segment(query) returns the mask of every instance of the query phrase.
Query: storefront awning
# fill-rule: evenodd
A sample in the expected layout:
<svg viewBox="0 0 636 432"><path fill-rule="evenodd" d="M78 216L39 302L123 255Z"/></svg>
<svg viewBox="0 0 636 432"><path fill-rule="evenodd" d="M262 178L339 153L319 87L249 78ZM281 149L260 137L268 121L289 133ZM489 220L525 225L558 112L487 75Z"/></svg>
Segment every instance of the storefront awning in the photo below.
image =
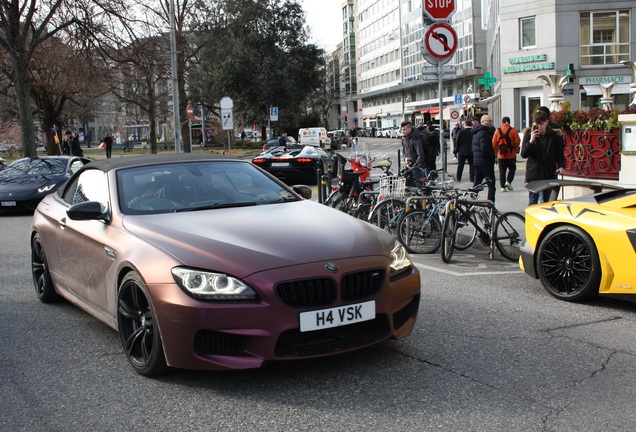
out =
<svg viewBox="0 0 636 432"><path fill-rule="evenodd" d="M425 109L420 109L413 111L417 113L427 114L427 113L432 115L433 114L438 114L439 112L439 108L423 108Z"/></svg>
<svg viewBox="0 0 636 432"><path fill-rule="evenodd" d="M588 96L598 96L602 95L601 88L597 85L582 85L583 89ZM630 94L630 84L616 84L612 89L612 94Z"/></svg>

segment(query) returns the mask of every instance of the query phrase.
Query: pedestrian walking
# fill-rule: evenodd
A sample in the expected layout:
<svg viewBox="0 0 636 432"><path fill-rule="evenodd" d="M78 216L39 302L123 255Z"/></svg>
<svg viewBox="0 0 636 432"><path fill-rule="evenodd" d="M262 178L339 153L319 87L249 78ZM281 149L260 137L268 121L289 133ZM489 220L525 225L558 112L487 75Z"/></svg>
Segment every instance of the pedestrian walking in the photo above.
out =
<svg viewBox="0 0 636 432"><path fill-rule="evenodd" d="M107 134L102 140L105 144L106 156L107 159L111 158L112 151L113 139L110 135Z"/></svg>
<svg viewBox="0 0 636 432"><path fill-rule="evenodd" d="M423 135L426 139L430 145L432 149L432 157L428 161L426 167L427 171L427 175L432 171L436 171L436 159L440 154L441 149L440 138L439 132L435 129L433 123L429 121L427 124L425 131Z"/></svg>
<svg viewBox="0 0 636 432"><path fill-rule="evenodd" d="M520 145L520 138L517 129L510 125L510 117L503 117L501 127L497 128L493 136L492 145L498 160L499 170L499 179L502 192L513 191L512 183L514 179L516 170L516 158Z"/></svg>
<svg viewBox="0 0 636 432"><path fill-rule="evenodd" d="M473 137L472 130L472 123L469 119L464 121L464 126L457 135L457 142L454 149L456 150L455 155L458 165L457 164L456 180L459 182L462 178L464 167L467 162L469 169L469 176L470 182L474 182L473 158L472 147L472 141Z"/></svg>
<svg viewBox="0 0 636 432"><path fill-rule="evenodd" d="M474 185L480 184L483 180L487 180L488 190L488 199L493 202L495 201L495 180L494 165L496 157L492 145L492 138L494 134L494 128L492 125L492 118L486 114L481 117L479 124L472 129L473 136L472 143L474 174Z"/></svg>
<svg viewBox="0 0 636 432"><path fill-rule="evenodd" d="M527 184L532 181L540 180L555 179L559 173L562 175L565 171L565 162L563 138L554 130L548 125L549 121L548 117L543 110L537 110L533 118L533 124L531 132L524 135L521 151L521 157L527 159L525 180ZM529 192L529 205L537 204L541 198L545 202L549 201L552 190L546 190L540 193Z"/></svg>

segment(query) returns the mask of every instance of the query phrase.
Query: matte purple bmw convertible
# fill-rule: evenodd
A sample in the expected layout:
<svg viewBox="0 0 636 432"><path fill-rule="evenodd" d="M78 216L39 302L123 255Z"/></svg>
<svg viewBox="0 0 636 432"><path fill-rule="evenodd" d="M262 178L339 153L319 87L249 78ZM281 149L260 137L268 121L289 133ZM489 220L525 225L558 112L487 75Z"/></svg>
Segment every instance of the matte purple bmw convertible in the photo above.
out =
<svg viewBox="0 0 636 432"><path fill-rule="evenodd" d="M420 298L420 276L403 247L390 235L376 227L309 200L311 192L307 187L290 188L248 161L209 155L154 155L107 159L86 165L55 193L47 196L35 210L31 234L33 279L38 297L43 302L52 302L61 296L117 330L130 365L141 375L158 375L172 368L207 370L255 368L266 362L320 357L359 349L390 338L402 339L414 329ZM276 229L263 227L258 220L279 221Z"/></svg>

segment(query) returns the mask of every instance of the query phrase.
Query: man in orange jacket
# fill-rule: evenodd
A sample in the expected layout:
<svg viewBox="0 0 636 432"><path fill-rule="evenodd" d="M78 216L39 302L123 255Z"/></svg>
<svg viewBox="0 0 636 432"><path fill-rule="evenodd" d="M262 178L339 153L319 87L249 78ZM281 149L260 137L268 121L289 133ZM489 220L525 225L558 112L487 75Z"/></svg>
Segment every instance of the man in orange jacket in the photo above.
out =
<svg viewBox="0 0 636 432"><path fill-rule="evenodd" d="M518 131L510 125L510 118L506 116L502 118L502 123L501 127L497 128L493 136L492 143L494 151L498 159L500 184L502 192L513 191L512 184L516 170L516 156L520 148L520 139Z"/></svg>

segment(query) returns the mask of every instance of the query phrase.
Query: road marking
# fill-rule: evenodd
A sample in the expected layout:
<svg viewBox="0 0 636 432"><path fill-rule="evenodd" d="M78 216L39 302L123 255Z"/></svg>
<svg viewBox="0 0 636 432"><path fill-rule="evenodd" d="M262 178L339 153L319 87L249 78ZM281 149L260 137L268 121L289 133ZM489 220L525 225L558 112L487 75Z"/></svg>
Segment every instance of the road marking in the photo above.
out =
<svg viewBox="0 0 636 432"><path fill-rule="evenodd" d="M424 270L428 270L446 274L454 276L463 277L472 276L487 275L491 275L514 274L523 273L521 269L506 271L490 271L468 272L464 272L454 271L446 268L442 268L415 263L415 266L419 269Z"/></svg>

